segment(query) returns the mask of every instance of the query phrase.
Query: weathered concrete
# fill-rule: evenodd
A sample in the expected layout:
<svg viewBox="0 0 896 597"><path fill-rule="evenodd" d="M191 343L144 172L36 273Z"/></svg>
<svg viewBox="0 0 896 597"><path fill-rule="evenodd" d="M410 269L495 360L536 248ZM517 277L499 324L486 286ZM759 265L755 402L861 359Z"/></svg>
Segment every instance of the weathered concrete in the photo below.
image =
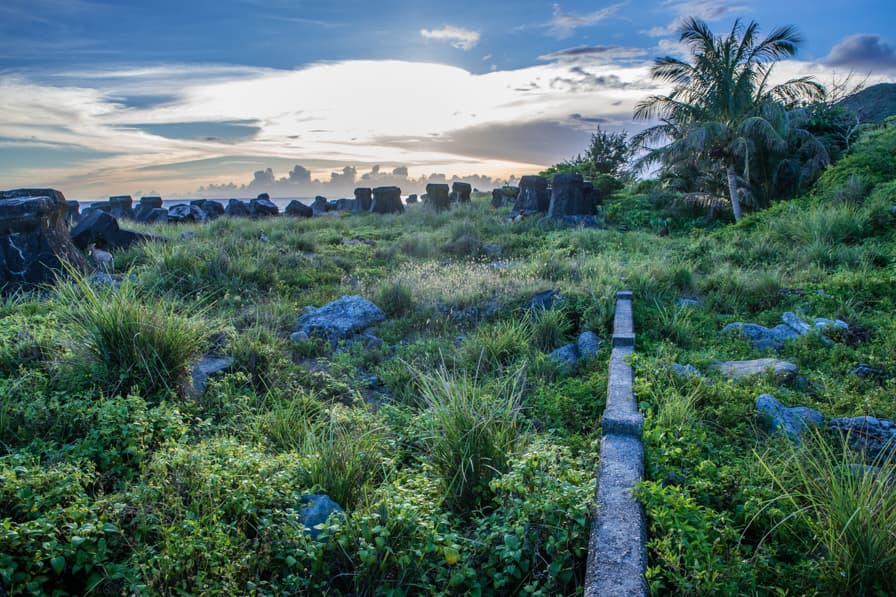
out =
<svg viewBox="0 0 896 597"><path fill-rule="evenodd" d="M591 530L584 593L587 597L608 596L648 596L645 574L647 564L645 515L641 505L632 494L632 489L644 476L644 456L641 438L643 430L643 417L638 409L633 391L634 373L626 358L634 351L634 329L632 315L632 292L625 291L617 293L612 352L610 362L606 405L602 420L603 434L597 483L596 502Z"/></svg>

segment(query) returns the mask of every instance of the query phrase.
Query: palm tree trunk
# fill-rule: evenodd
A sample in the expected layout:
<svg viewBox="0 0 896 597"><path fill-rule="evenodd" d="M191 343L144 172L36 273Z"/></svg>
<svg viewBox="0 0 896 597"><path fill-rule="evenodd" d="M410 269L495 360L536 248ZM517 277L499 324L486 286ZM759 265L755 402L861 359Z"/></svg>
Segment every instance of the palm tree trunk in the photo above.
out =
<svg viewBox="0 0 896 597"><path fill-rule="evenodd" d="M735 169L732 164L726 164L726 172L728 181L729 193L733 212L735 221L740 221L742 214L737 191L737 182Z"/></svg>

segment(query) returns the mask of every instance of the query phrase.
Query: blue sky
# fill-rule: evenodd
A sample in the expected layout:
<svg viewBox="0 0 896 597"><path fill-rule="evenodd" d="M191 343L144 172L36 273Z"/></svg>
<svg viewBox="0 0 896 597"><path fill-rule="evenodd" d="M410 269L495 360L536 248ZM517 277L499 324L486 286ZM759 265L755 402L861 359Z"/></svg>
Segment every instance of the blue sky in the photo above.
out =
<svg viewBox="0 0 896 597"><path fill-rule="evenodd" d="M809 12L803 2L759 1L546 2L529 0L478 2L292 2L283 0L115 2L91 0L4 0L0 7L0 177L3 186L54 186L76 199L138 192L236 194L267 190L286 196L328 191L339 195L355 183L398 182L408 188L434 173L476 178L480 183L530 173L580 151L594 127L635 130L630 111L640 98L660 90L645 74L653 57L678 52L674 27L681 17L698 16L722 33L736 17L757 20L765 31L782 24L796 24L806 39L797 60L781 65L781 76L812 73L825 83L852 70L871 81L896 80L896 8L893 1L815 2Z"/></svg>

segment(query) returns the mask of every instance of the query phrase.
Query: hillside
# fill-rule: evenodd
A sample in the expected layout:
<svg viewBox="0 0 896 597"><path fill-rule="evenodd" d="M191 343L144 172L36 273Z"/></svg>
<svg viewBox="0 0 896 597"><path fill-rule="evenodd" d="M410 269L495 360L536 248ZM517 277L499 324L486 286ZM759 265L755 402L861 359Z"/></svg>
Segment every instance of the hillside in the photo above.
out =
<svg viewBox="0 0 896 597"><path fill-rule="evenodd" d="M890 116L896 114L896 83L881 83L862 90L840 101L837 105L845 107L857 114L863 123L878 123Z"/></svg>

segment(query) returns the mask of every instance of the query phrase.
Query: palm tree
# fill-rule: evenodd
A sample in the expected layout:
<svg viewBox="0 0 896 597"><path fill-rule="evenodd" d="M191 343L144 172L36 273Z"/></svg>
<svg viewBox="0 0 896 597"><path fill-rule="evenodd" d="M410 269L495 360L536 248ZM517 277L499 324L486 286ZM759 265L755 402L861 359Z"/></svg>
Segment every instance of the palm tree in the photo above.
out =
<svg viewBox="0 0 896 597"><path fill-rule="evenodd" d="M688 156L720 165L725 176L735 221L741 218L737 165L743 165L743 176L748 179L750 159L760 150L785 151L788 142L776 129L773 119L780 115L781 108L788 109L798 105L800 101L824 97L824 88L809 77L793 79L778 85L771 85L770 80L775 62L795 54L802 38L793 26L779 27L762 40L758 36L758 24L751 21L746 27L738 18L727 37L715 36L704 21L692 18L684 22L680 29L680 41L688 47L692 56L692 63L669 56L657 58L651 70L652 77L674 85L672 92L665 96L651 96L636 107L635 118L659 118L661 123L638 134L634 140L642 144L672 139L667 145L651 150L641 162L680 162Z"/></svg>

